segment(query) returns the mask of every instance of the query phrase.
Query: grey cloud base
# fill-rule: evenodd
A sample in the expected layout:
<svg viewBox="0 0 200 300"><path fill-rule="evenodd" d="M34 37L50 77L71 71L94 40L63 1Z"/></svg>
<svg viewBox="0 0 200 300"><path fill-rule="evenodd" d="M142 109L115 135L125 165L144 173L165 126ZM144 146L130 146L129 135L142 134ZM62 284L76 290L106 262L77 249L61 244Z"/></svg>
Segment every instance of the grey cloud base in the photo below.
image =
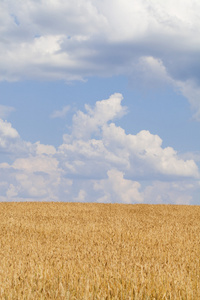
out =
<svg viewBox="0 0 200 300"><path fill-rule="evenodd" d="M28 79L41 80L63 80L68 81L83 80L91 76L104 76L125 75L137 82L150 85L171 84L187 98L195 112L194 116L199 122L200 108L199 100L200 92L199 76L200 72L200 20L197 13L200 9L200 4L195 0L184 0L179 2L151 0L147 2L140 0L136 2L127 0L113 1L79 0L75 2L58 0L49 2L44 0L40 1L27 0L21 1L8 0L0 2L0 17L1 21L0 28L1 37L0 46L0 80L14 81Z"/></svg>

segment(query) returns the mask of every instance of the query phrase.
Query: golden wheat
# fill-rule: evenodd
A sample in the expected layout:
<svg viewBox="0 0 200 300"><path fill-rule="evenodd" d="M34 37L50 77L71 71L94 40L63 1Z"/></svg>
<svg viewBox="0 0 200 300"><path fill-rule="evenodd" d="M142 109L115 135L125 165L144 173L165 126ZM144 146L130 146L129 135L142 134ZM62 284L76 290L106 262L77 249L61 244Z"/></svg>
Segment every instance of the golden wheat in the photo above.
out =
<svg viewBox="0 0 200 300"><path fill-rule="evenodd" d="M162 299L200 299L200 206L146 205L55 203L0 203L0 299L70 299Z"/></svg>

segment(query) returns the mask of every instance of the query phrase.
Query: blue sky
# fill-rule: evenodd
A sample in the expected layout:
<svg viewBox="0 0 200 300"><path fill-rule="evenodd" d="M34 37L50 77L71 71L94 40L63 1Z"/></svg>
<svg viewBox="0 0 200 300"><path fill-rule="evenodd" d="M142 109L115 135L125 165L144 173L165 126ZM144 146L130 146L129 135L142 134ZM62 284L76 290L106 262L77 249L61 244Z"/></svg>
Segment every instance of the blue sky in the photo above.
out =
<svg viewBox="0 0 200 300"><path fill-rule="evenodd" d="M101 1L94 0L60 1L17 1L0 1L0 168L0 201L69 201L92 202L200 204L200 76L200 4L194 0L186 0L175 3L171 1L159 2L155 0L133 2L129 0Z"/></svg>

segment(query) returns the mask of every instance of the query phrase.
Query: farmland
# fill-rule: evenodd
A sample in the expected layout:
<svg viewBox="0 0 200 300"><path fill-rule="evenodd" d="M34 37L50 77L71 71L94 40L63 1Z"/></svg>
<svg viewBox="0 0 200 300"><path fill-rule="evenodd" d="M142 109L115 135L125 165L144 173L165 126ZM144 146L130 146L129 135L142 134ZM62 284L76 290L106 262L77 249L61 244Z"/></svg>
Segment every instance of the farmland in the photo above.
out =
<svg viewBox="0 0 200 300"><path fill-rule="evenodd" d="M0 299L35 299L117 299L200 299L200 207L196 206L102 204L86 203L28 203L0 203Z"/></svg>

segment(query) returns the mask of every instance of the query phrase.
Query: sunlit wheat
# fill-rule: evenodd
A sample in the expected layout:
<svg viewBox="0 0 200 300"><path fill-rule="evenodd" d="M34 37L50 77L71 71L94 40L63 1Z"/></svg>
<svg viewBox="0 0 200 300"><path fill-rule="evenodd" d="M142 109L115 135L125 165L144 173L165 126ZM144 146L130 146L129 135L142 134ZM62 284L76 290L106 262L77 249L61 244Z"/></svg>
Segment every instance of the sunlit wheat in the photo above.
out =
<svg viewBox="0 0 200 300"><path fill-rule="evenodd" d="M200 299L200 206L145 205L97 204L65 203L0 203L0 299L70 299L186 299Z"/></svg>

